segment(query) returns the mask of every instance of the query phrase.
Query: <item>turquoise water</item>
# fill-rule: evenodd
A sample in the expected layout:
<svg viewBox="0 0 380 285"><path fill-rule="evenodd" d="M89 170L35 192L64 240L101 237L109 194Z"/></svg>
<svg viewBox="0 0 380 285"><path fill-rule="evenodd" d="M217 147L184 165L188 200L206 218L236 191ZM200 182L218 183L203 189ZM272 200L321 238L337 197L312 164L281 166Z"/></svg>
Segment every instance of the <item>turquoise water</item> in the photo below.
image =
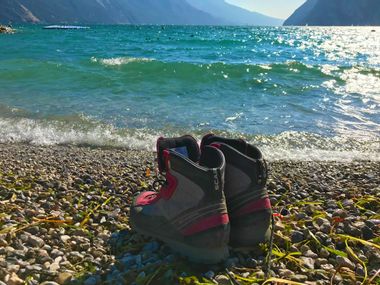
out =
<svg viewBox="0 0 380 285"><path fill-rule="evenodd" d="M28 142L36 144L81 144L128 147L135 149L153 149L157 135L174 136L189 132L197 137L210 131L231 136L239 136L259 145L269 159L325 159L340 160L363 159L380 160L380 28L331 28L215 27L153 26L92 26L90 30L43 30L41 26L20 26L17 34L0 36L0 142Z"/></svg>

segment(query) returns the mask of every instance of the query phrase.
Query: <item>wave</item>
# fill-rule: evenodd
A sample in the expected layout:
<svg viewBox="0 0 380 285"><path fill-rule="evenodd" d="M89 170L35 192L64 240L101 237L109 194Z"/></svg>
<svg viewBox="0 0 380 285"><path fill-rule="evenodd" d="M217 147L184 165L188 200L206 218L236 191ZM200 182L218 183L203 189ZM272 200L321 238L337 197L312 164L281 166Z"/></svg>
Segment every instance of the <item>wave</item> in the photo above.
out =
<svg viewBox="0 0 380 285"><path fill-rule="evenodd" d="M177 129L164 129L158 130L117 128L111 125L96 121L84 116L77 116L77 120L70 119L56 120L22 118L24 117L0 118L0 143L28 143L38 145L83 145L101 147L111 147L153 151L155 146L156 138L160 136L174 137L188 132ZM271 161L280 160L305 160L328 161L348 161L359 160L380 161L380 139L368 140L357 140L346 137L324 137L319 135L303 132L284 132L277 135L251 135L226 132L219 132L220 135L232 137L242 137L259 146L267 159ZM191 133L199 140L208 130L191 130Z"/></svg>
<svg viewBox="0 0 380 285"><path fill-rule="evenodd" d="M128 64L134 62L149 62L155 60L153 59L147 58L127 57L123 57L107 58L99 59L95 57L91 57L91 62L97 63L98 62L106 66L118 66Z"/></svg>
<svg viewBox="0 0 380 285"><path fill-rule="evenodd" d="M324 78L329 77L333 77L337 79L344 80L341 76L344 72L352 70L360 74L380 78L380 68L363 65L352 66L350 65L340 65L324 64L318 65L308 64L297 61L288 60L283 62L272 63L258 62L252 62L248 60L241 62L230 62L216 61L212 62L176 61L162 61L154 58L136 57L125 57L101 58L91 57L90 61L105 66L124 66L134 64L128 67L129 72L133 68L137 69L140 67L145 68L145 71L161 69L164 71L171 71L176 70L181 71L196 72L198 75L200 70L208 72L212 72L236 75L241 75L241 73L256 73L265 72L270 74L281 73L288 76L292 74L300 74L306 77L312 74Z"/></svg>

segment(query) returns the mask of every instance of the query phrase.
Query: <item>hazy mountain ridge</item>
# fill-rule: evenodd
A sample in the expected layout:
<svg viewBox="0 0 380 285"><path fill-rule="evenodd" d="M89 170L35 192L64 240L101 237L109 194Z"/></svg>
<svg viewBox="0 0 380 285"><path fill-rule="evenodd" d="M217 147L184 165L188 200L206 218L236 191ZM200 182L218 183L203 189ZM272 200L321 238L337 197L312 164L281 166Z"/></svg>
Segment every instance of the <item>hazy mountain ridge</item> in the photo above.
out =
<svg viewBox="0 0 380 285"><path fill-rule="evenodd" d="M158 24L231 25L282 25L282 20L273 18L257 13L249 11L227 3L223 0L109 0L0 0L0 22L6 23L10 22L17 23L42 23L46 24L53 23L113 24Z"/></svg>
<svg viewBox="0 0 380 285"><path fill-rule="evenodd" d="M305 26L303 25L318 26L349 26L354 25L356 26L361 25L365 26L380 25L380 1L378 0L330 0L309 0L295 11L284 23L284 25Z"/></svg>
<svg viewBox="0 0 380 285"><path fill-rule="evenodd" d="M184 0L95 0L52 0L48 1L44 0L0 0L0 22L8 23L6 22L25 23L29 22L36 23L83 23L94 24L96 23L113 24L195 24L214 25L227 23L221 19L217 19L210 15L191 6Z"/></svg>

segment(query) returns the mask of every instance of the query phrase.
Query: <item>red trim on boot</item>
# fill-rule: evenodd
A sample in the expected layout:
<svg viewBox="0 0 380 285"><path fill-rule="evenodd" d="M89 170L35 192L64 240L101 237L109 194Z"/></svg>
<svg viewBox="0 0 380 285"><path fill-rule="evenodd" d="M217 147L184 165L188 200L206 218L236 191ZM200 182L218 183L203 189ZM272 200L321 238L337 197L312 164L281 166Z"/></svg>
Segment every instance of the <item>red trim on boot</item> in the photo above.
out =
<svg viewBox="0 0 380 285"><path fill-rule="evenodd" d="M220 214L212 216L200 220L194 224L188 227L181 231L181 233L185 236L187 236L199 233L212 228L229 223L229 218L228 214Z"/></svg>
<svg viewBox="0 0 380 285"><path fill-rule="evenodd" d="M162 187L159 193L160 198L162 198L166 200L168 200L171 198L175 191L177 187L178 183L176 178L168 171L166 173L166 177L167 185Z"/></svg>
<svg viewBox="0 0 380 285"><path fill-rule="evenodd" d="M154 203L157 199L158 194L157 192L149 191L145 191L147 192L143 192L137 196L135 203L136 206L143 206L148 205Z"/></svg>
<svg viewBox="0 0 380 285"><path fill-rule="evenodd" d="M176 189L178 184L177 180L170 172L170 155L169 151L165 150L164 149L163 153L166 169L166 185L161 187L160 191L158 193L156 192L151 191L141 192L136 199L136 205L143 206L153 204L162 198L162 199L169 200L174 193Z"/></svg>
<svg viewBox="0 0 380 285"><path fill-rule="evenodd" d="M220 149L221 149L221 144L219 143L212 143L210 146Z"/></svg>
<svg viewBox="0 0 380 285"><path fill-rule="evenodd" d="M170 172L171 167L170 166L170 153L167 149L163 151L163 156L165 161L166 171L166 180L167 184L161 188L159 195L161 199L162 198L166 200L169 200L174 193L176 189L178 184L177 180Z"/></svg>
<svg viewBox="0 0 380 285"><path fill-rule="evenodd" d="M254 201L249 203L232 214L233 217L238 217L255 212L266 209L271 209L271 205L269 197L267 197L262 199Z"/></svg>

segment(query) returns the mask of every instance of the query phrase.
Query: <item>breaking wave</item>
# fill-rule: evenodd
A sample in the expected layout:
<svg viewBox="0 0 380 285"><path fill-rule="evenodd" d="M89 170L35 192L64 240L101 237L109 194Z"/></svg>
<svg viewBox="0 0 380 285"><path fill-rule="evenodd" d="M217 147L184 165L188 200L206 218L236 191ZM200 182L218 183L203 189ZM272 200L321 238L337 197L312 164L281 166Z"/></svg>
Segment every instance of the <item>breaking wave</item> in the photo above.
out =
<svg viewBox="0 0 380 285"><path fill-rule="evenodd" d="M154 60L155 59L146 58L126 57L105 58L101 58L99 59L95 57L91 57L91 62L97 63L101 63L102 65L109 66L118 66L128 64L134 62L149 62Z"/></svg>
<svg viewBox="0 0 380 285"><path fill-rule="evenodd" d="M9 118L0 118L0 143L28 143L38 145L70 145L125 148L136 150L154 151L155 144L157 137L162 136L172 137L181 135L188 132L168 129L161 130L117 128L111 125L95 121L83 116L79 116L74 119L56 120L36 119L19 117ZM247 135L235 133L219 132L220 135L232 137L242 137L261 148L266 158L271 161L278 160L302 160L325 161L348 161L359 160L380 161L380 139L370 140L355 140L351 138L337 137L324 137L319 135L302 132L284 132L277 135ZM204 130L194 130L190 132L199 140L208 131Z"/></svg>

